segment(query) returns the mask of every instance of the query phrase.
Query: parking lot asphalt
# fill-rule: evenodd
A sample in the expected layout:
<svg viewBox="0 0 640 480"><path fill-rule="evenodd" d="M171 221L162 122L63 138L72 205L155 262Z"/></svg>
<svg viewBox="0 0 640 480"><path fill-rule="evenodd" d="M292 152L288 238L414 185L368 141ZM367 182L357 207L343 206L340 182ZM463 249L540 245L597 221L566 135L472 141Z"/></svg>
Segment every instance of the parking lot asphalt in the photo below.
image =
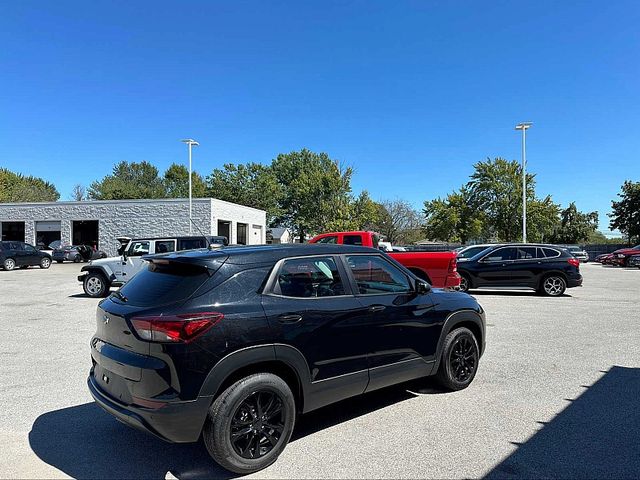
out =
<svg viewBox="0 0 640 480"><path fill-rule="evenodd" d="M442 393L429 381L418 381L352 399L301 417L292 441L275 464L253 476L261 478L535 478L545 477L602 478L640 478L640 271L583 264L584 287L571 289L562 298L545 298L528 291L472 292L487 311L487 348L474 383L462 392ZM204 478L233 476L216 466L209 458L202 444L170 445L120 424L93 404L85 383L90 364L89 341L95 329L95 299L86 298L76 277L81 266L75 264L54 265L48 270L0 271L0 478Z"/></svg>

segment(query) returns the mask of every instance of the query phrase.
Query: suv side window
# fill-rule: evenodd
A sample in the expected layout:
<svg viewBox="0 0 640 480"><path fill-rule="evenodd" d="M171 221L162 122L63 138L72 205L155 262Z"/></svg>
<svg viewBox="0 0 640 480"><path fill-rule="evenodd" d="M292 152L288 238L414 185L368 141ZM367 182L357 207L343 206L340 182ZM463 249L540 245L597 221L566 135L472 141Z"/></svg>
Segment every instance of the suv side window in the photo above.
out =
<svg viewBox="0 0 640 480"><path fill-rule="evenodd" d="M543 253L544 257L549 258L559 257L561 253L557 250L550 248L541 248L541 249Z"/></svg>
<svg viewBox="0 0 640 480"><path fill-rule="evenodd" d="M204 238L198 238L194 239L178 239L178 250L182 251L185 250L189 250L205 248L207 247L207 245Z"/></svg>
<svg viewBox="0 0 640 480"><path fill-rule="evenodd" d="M325 244L336 244L337 242L337 236L326 236L328 237L324 237L318 240L316 243Z"/></svg>
<svg viewBox="0 0 640 480"><path fill-rule="evenodd" d="M305 298L338 296L345 294L344 286L336 264L332 257L309 257L285 260L280 268L275 286L274 293L290 297Z"/></svg>
<svg viewBox="0 0 640 480"><path fill-rule="evenodd" d="M403 272L381 257L376 255L355 255L346 257L348 265L353 275L358 287L359 294L373 294L401 293L413 291L408 277Z"/></svg>
<svg viewBox="0 0 640 480"><path fill-rule="evenodd" d="M128 251L128 256L140 256L145 255L149 253L150 241L133 241Z"/></svg>
<svg viewBox="0 0 640 480"><path fill-rule="evenodd" d="M174 252L175 250L175 241L173 240L158 240L160 241L155 241L155 253L165 253Z"/></svg>
<svg viewBox="0 0 640 480"><path fill-rule="evenodd" d="M536 247L517 247L517 255L516 259L519 260L528 260L535 259L537 258Z"/></svg>
<svg viewBox="0 0 640 480"><path fill-rule="evenodd" d="M24 244L20 242L11 242L11 250L18 251L23 251L24 249Z"/></svg>
<svg viewBox="0 0 640 480"><path fill-rule="evenodd" d="M498 262L512 260L516 258L517 253L515 247L502 247L504 248L499 248L491 252L481 259L485 262Z"/></svg>
<svg viewBox="0 0 640 480"><path fill-rule="evenodd" d="M344 235L343 240L343 244L346 245L352 245L361 246L363 245L362 236L360 235Z"/></svg>

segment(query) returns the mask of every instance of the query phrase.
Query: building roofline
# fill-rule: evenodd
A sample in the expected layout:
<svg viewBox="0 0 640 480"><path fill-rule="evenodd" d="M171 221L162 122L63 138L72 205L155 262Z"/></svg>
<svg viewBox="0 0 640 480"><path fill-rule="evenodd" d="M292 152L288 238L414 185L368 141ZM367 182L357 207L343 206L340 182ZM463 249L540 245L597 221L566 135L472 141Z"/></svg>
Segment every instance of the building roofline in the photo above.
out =
<svg viewBox="0 0 640 480"><path fill-rule="evenodd" d="M32 206L46 206L101 205L107 205L133 203L143 204L146 203L177 203L188 202L188 198L161 198L159 199L133 199L111 200L95 200L73 201L38 202L20 202L0 203L0 207L5 206L29 207ZM205 197L203 198L192 198L194 202L209 202L213 200L231 205L238 206L262 212L265 211L259 209L231 202L228 202L210 197Z"/></svg>
<svg viewBox="0 0 640 480"><path fill-rule="evenodd" d="M249 206L244 205L237 203L222 200L211 197L210 200L230 205L239 205L245 208L251 209L255 211L262 212L266 213L266 211L264 210Z"/></svg>

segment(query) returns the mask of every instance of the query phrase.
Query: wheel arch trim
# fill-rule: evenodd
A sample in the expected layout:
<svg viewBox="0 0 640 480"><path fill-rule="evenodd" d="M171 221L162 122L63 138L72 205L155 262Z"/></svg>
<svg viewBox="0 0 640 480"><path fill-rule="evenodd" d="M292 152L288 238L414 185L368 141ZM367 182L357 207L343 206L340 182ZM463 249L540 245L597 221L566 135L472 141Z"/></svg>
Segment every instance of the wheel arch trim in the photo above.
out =
<svg viewBox="0 0 640 480"><path fill-rule="evenodd" d="M220 393L219 389L230 376L242 369L266 362L282 363L296 374L303 403L308 394L310 382L310 377L308 365L301 352L292 346L284 344L263 344L243 348L227 354L212 367L204 381L199 393L200 397L213 397Z"/></svg>
<svg viewBox="0 0 640 480"><path fill-rule="evenodd" d="M486 332L485 323L478 311L471 309L466 309L453 312L448 315L444 322L438 342L435 357L436 363L434 369L434 373L439 367L444 346L444 341L447 335L458 325L472 323L480 330L481 337L478 341L481 355L483 355L486 336Z"/></svg>
<svg viewBox="0 0 640 480"><path fill-rule="evenodd" d="M116 278L113 272L109 272L104 266L100 265L86 265L81 268L81 272L86 272L89 274L96 271L101 273L106 278L109 283L113 282Z"/></svg>

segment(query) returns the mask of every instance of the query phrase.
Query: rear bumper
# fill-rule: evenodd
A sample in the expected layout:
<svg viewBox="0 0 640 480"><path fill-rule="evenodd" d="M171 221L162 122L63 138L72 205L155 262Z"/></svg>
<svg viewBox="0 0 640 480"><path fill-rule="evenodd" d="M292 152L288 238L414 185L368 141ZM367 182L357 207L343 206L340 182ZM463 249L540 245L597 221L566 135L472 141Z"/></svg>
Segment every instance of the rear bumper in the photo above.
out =
<svg viewBox="0 0 640 480"><path fill-rule="evenodd" d="M567 281L567 287L570 288L582 286L583 280L583 278L581 274L577 274L577 275L568 278Z"/></svg>
<svg viewBox="0 0 640 480"><path fill-rule="evenodd" d="M156 409L124 404L111 397L101 389L94 379L92 370L87 381L89 391L98 405L124 424L151 434L163 440L174 443L186 443L198 441L211 403L211 397L200 397L196 400L183 402L171 402L160 408Z"/></svg>

